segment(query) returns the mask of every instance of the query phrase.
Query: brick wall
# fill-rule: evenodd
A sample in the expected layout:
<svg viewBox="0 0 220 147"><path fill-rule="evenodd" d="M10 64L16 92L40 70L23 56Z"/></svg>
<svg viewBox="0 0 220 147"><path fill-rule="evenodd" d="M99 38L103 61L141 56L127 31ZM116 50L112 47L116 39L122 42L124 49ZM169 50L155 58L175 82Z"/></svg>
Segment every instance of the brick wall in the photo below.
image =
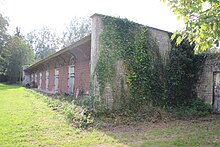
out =
<svg viewBox="0 0 220 147"><path fill-rule="evenodd" d="M53 60L55 59L47 61L47 62L40 65L33 71L34 75L34 81L35 79L35 72L37 75L37 81L35 81L38 85L39 87L40 70L42 73L42 87L41 89L46 91L46 65L48 64L50 65L49 70L49 78L48 91L53 92L54 92L55 85L54 83L55 77L54 79L55 69L55 63L58 63L59 67L58 66L59 72L59 77L58 88L58 92L62 94L67 93L68 93L68 81L69 73L68 75L69 69L69 63L67 62L57 60ZM89 93L90 71L90 59L82 61L75 60L75 68L74 91L74 96L76 96L76 93L77 89L82 90L83 90L84 94L88 94ZM71 57L67 57L65 61L69 61Z"/></svg>
<svg viewBox="0 0 220 147"><path fill-rule="evenodd" d="M87 93L89 93L89 89L90 75L90 60L85 60L87 61L76 62L75 65L75 83L74 90L76 95L76 93L77 89L82 90L83 90L84 94Z"/></svg>
<svg viewBox="0 0 220 147"><path fill-rule="evenodd" d="M59 93L68 93L68 65L66 64L59 67Z"/></svg>
<svg viewBox="0 0 220 147"><path fill-rule="evenodd" d="M53 61L51 62L50 63L49 76L49 82L48 89L49 91L54 92L54 75L55 71L54 66L55 68L55 62Z"/></svg>
<svg viewBox="0 0 220 147"><path fill-rule="evenodd" d="M42 67L43 65L42 76L42 90L46 90L46 65L43 64Z"/></svg>

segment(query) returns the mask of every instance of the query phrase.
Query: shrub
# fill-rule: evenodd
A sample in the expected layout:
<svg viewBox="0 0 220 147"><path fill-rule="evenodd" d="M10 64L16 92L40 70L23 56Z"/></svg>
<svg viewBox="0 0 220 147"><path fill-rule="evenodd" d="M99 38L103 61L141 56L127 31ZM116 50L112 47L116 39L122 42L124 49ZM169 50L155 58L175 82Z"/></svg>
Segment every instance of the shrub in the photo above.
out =
<svg viewBox="0 0 220 147"><path fill-rule="evenodd" d="M87 97L84 97L80 98L74 98L72 101L73 104L75 105L82 106L91 107L92 105L92 99Z"/></svg>
<svg viewBox="0 0 220 147"><path fill-rule="evenodd" d="M202 100L200 99L195 100L190 106L182 106L178 108L179 107L177 107L170 111L173 112L174 112L175 116L178 118L186 119L187 118L200 117L210 114L212 109L211 110L211 105L210 105L206 103Z"/></svg>

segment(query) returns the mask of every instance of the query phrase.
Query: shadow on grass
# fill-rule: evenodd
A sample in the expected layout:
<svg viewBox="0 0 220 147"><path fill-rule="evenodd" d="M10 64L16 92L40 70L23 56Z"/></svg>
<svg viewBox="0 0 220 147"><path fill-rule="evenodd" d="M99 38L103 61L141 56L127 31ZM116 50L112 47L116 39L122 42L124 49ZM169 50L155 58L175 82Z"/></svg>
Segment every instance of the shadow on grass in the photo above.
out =
<svg viewBox="0 0 220 147"><path fill-rule="evenodd" d="M137 122L132 124L112 126L106 126L99 130L103 132L107 135L112 137L117 140L121 143L127 146L196 146L207 145L220 146L220 137L215 137L220 135L219 127L220 119L220 115L210 115L205 117L189 120L177 120L179 119L174 120L155 122L156 123L150 122Z"/></svg>
<svg viewBox="0 0 220 147"><path fill-rule="evenodd" d="M17 84L1 83L0 84L0 90L5 90L12 89L16 89L21 87L21 85Z"/></svg>

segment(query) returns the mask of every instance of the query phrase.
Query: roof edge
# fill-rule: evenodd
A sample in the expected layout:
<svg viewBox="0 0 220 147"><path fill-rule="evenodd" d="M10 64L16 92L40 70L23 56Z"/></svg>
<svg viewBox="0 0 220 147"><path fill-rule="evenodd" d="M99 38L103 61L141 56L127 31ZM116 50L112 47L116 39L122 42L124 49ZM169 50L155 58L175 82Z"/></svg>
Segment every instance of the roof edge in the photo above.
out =
<svg viewBox="0 0 220 147"><path fill-rule="evenodd" d="M30 70L30 69L35 67L41 64L42 63L43 63L63 53L72 49L73 48L75 48L85 43L90 40L91 40L91 34L87 35L89 36L86 36L83 38L68 46L63 48L60 50L51 55L50 55L43 59L31 65L27 68L26 67L25 71Z"/></svg>

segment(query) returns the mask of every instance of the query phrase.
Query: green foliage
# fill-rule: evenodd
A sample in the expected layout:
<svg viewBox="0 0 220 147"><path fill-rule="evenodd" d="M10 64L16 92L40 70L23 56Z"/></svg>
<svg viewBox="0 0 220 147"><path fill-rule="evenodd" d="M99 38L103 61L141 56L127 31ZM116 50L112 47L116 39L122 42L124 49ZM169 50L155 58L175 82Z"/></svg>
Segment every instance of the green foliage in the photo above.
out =
<svg viewBox="0 0 220 147"><path fill-rule="evenodd" d="M115 90L116 84L116 68L119 61L123 61L124 65L124 70L126 70L126 75L127 81L126 81L129 85L129 91L131 95L129 98L128 106L134 109L139 105L144 103L142 102L151 102L157 104L161 101L162 95L163 83L161 83L161 79L159 74L161 71L160 67L161 63L160 58L158 52L158 48L153 40L149 36L147 27L138 24L130 21L126 19L121 19L109 17L104 17L103 19L104 29L101 35L101 47L97 64L97 74L101 96L103 95L104 90L106 83L110 83L112 85L112 89ZM126 102L122 104L127 105Z"/></svg>
<svg viewBox="0 0 220 147"><path fill-rule="evenodd" d="M0 146L6 146L10 147L19 146L25 147L30 146L82 146L86 147L89 146L97 146L101 145L110 146L122 146L122 144L116 139L108 135L101 130L90 128L87 130L82 129L83 127L76 128L67 122L64 115L63 116L62 111L55 110L47 106L46 100L49 98L41 94L31 91L19 86L13 85L0 84Z"/></svg>
<svg viewBox="0 0 220 147"><path fill-rule="evenodd" d="M92 102L93 102L91 98L85 97L81 97L83 98L74 98L72 101L73 104L75 105L88 107L88 108L92 106Z"/></svg>
<svg viewBox="0 0 220 147"><path fill-rule="evenodd" d="M34 54L30 46L26 44L26 43L19 34L20 33L18 29L18 28L15 36L10 36L7 32L8 21L0 14L0 74L3 79L0 79L0 81L5 81L6 77L8 77L9 82L15 82L22 79L22 66L25 65L30 64L32 63L34 58L33 59Z"/></svg>
<svg viewBox="0 0 220 147"><path fill-rule="evenodd" d="M9 77L9 81L11 82L15 82L19 80L21 80L22 74L22 67L23 65L27 65L33 63L34 59L34 54L32 48L23 40L20 37L16 36L11 36L13 37L9 37L9 39L5 46L5 48L7 51L8 56L7 57L6 73L5 74Z"/></svg>
<svg viewBox="0 0 220 147"><path fill-rule="evenodd" d="M56 52L57 49L59 49L60 41L58 36L55 31L47 27L43 27L42 29L36 30L30 32L25 36L26 42L28 42L30 46L32 46L33 49L35 53L36 57L37 61L38 60L45 58L50 55Z"/></svg>
<svg viewBox="0 0 220 147"><path fill-rule="evenodd" d="M178 43L180 43L183 39L187 38L191 42L195 43L195 51L199 52L202 51L206 50L215 44L218 45L220 40L220 1L218 0L196 0L192 1L188 0L180 0L176 1L170 0L165 0L177 16L178 19L182 18L185 24L185 28L177 33L183 35L178 37L177 42ZM174 38L176 34L174 34L173 38Z"/></svg>
<svg viewBox="0 0 220 147"><path fill-rule="evenodd" d="M6 67L8 62L7 58L8 54L8 52L5 47L5 45L7 41L9 36L8 36L6 32L7 30L7 26L9 25L7 20L1 15L3 14L0 14L0 74L4 74L6 70Z"/></svg>
<svg viewBox="0 0 220 147"><path fill-rule="evenodd" d="M172 43L172 47L169 53L169 60L165 68L166 76L166 82L165 80L166 86L166 102L169 107L173 107L186 106L193 102L196 98L197 97L196 92L196 86L200 72L203 67L203 64L205 60L205 56L203 55L195 55L193 50L194 46L190 45L185 39L180 45L176 46L175 43L175 39Z"/></svg>
<svg viewBox="0 0 220 147"><path fill-rule="evenodd" d="M99 84L100 95L102 99L107 82L112 86L114 99L120 99L119 104L120 104L119 108L123 111L130 110L138 112L142 107L140 106L158 106L162 108L166 107L171 108L186 108L184 112L188 117L188 113L198 115L203 110L198 110L193 106L198 104L194 104L197 100L196 85L206 57L205 55L198 55L194 54L194 46L185 39L184 40L179 36L174 38L171 43L172 47L168 52L168 58L165 65L162 62L158 47L152 37L149 33L147 27L131 22L126 19L122 19L109 17L103 17L103 24L104 28L101 34L101 46L98 58L97 67L97 77ZM121 60L123 63L123 69L126 73L126 83L129 88L129 94L123 95L118 95L114 94L114 90L117 92L118 81L117 74L117 66ZM97 110L104 114L109 112L109 110L102 106L102 100L99 102L93 101L101 106L96 108ZM177 41L180 45L175 45ZM205 109L204 111L205 115L207 112Z"/></svg>
<svg viewBox="0 0 220 147"><path fill-rule="evenodd" d="M66 97L62 95L61 96L47 97L42 97L42 95L38 93L34 93L37 98L43 98L43 99L47 104L50 107L54 110L59 112L63 114L66 118L67 121L72 125L78 128L87 128L93 124L94 119L91 110L90 111L89 107L82 107L86 105L87 106L91 104L90 100L85 100L86 98L82 100L77 99L73 99L72 102L69 102L70 98L69 96Z"/></svg>
<svg viewBox="0 0 220 147"><path fill-rule="evenodd" d="M66 28L64 32L62 33L61 42L62 46L65 47L71 44L72 43L77 41L90 34L91 34L91 22L89 18L78 18L76 17L72 19L69 24Z"/></svg>
<svg viewBox="0 0 220 147"><path fill-rule="evenodd" d="M197 99L187 106L182 106L178 108L174 108L171 112L177 117L183 119L187 119L195 117L200 117L205 116L211 113L212 109L211 105L206 103L203 101L199 99Z"/></svg>

